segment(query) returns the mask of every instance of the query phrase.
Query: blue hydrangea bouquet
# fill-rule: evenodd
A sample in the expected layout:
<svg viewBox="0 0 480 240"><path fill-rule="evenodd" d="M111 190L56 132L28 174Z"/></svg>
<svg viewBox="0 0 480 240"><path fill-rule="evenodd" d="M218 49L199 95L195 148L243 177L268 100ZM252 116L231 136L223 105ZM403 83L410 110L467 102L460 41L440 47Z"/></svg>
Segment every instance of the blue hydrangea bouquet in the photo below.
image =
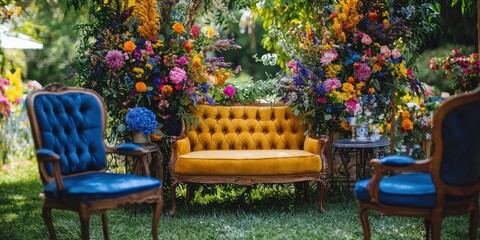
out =
<svg viewBox="0 0 480 240"><path fill-rule="evenodd" d="M136 107L138 108L133 108L127 113L126 117L126 121L128 129L132 131L137 131L141 132L143 136L148 136L156 131L158 125L155 114L150 110L146 108L142 107Z"/></svg>

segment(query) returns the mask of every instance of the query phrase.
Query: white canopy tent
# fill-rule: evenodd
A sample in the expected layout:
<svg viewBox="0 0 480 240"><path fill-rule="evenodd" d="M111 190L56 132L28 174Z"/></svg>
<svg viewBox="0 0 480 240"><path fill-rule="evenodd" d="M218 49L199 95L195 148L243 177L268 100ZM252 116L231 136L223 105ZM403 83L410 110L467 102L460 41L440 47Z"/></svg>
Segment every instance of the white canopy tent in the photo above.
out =
<svg viewBox="0 0 480 240"><path fill-rule="evenodd" d="M9 31L7 28L2 27L1 29L0 27L0 48L7 49L41 49L43 48L43 44L35 41L30 39L30 37L26 35L21 33L17 33Z"/></svg>

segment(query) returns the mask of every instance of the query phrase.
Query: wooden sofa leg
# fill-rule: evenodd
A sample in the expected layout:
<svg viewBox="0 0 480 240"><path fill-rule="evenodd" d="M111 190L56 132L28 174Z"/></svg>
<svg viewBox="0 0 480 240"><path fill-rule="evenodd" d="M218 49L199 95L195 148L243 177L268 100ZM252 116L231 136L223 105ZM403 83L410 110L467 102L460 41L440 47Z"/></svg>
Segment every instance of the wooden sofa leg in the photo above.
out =
<svg viewBox="0 0 480 240"><path fill-rule="evenodd" d="M172 179L171 181L170 192L171 208L169 213L172 218L175 214L176 208L176 184L177 184L176 180Z"/></svg>
<svg viewBox="0 0 480 240"><path fill-rule="evenodd" d="M319 199L319 210L320 212L324 212L324 201L327 189L326 182L322 180L318 181Z"/></svg>
<svg viewBox="0 0 480 240"><path fill-rule="evenodd" d="M194 193L194 188L193 184L191 184L187 183L186 186L187 184L186 191L186 197L185 201L187 205L189 205L192 199L193 191Z"/></svg>

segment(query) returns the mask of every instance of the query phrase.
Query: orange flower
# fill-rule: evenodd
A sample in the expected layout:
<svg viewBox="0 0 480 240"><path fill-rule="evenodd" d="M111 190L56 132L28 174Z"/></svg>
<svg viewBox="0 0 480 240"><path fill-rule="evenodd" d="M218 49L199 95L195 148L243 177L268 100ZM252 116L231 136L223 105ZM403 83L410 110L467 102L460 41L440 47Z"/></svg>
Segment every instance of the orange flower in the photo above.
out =
<svg viewBox="0 0 480 240"><path fill-rule="evenodd" d="M410 118L410 115L408 111L403 111L402 114L402 119L405 119L403 120L408 119Z"/></svg>
<svg viewBox="0 0 480 240"><path fill-rule="evenodd" d="M147 92L147 87L145 83L143 82L139 82L135 84L135 87L136 91L142 93Z"/></svg>
<svg viewBox="0 0 480 240"><path fill-rule="evenodd" d="M344 121L342 121L340 125L341 125L341 127L347 131L350 131L351 129L351 127L348 122Z"/></svg>
<svg viewBox="0 0 480 240"><path fill-rule="evenodd" d="M353 77L349 77L348 80L348 82L353 84L355 81L355 79Z"/></svg>
<svg viewBox="0 0 480 240"><path fill-rule="evenodd" d="M374 94L376 91L374 87L370 87L368 90L369 95L370 94Z"/></svg>
<svg viewBox="0 0 480 240"><path fill-rule="evenodd" d="M175 22L172 27L172 29L173 29L175 33L180 34L184 33L184 29L185 30L183 25L181 23L177 22Z"/></svg>
<svg viewBox="0 0 480 240"><path fill-rule="evenodd" d="M379 64L375 64L373 67L373 68L375 72L379 72L383 69L382 68Z"/></svg>
<svg viewBox="0 0 480 240"><path fill-rule="evenodd" d="M190 53L193 47L193 45L189 42L188 41L185 45L185 50L186 48L187 53Z"/></svg>
<svg viewBox="0 0 480 240"><path fill-rule="evenodd" d="M404 132L409 132L413 130L413 124L410 119L404 119L401 124L401 127Z"/></svg>
<svg viewBox="0 0 480 240"><path fill-rule="evenodd" d="M130 53L134 51L136 48L136 46L134 42L130 41L126 41L124 44L124 48L126 52L130 52Z"/></svg>
<svg viewBox="0 0 480 240"><path fill-rule="evenodd" d="M163 139L163 136L162 136L155 134L151 134L150 137L152 141L159 141Z"/></svg>
<svg viewBox="0 0 480 240"><path fill-rule="evenodd" d="M172 93L173 92L173 88L169 85L164 85L162 89L161 90L162 95L167 95Z"/></svg>

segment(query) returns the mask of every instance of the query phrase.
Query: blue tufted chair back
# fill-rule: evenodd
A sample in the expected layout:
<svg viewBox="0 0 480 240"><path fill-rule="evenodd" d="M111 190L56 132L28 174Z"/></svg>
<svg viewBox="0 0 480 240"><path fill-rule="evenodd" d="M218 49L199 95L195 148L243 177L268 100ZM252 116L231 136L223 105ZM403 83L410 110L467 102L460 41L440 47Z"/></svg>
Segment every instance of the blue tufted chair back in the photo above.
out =
<svg viewBox="0 0 480 240"><path fill-rule="evenodd" d="M34 133L35 144L37 149L46 149L51 150L60 156L61 175L68 175L80 173L88 171L98 171L106 168L106 152L104 142L105 116L105 107L102 100L95 92L86 90L76 91L71 90L56 92L49 92L41 90L30 95L27 104L27 108L33 108L33 112L29 109L29 115ZM41 176L48 178L53 176L53 164L47 163L45 166L45 172L50 176Z"/></svg>
<svg viewBox="0 0 480 240"><path fill-rule="evenodd" d="M448 112L446 114L441 125L441 131L443 146L443 151L440 169L440 177L447 185L456 186L468 186L480 182L480 100L455 107Z"/></svg>

